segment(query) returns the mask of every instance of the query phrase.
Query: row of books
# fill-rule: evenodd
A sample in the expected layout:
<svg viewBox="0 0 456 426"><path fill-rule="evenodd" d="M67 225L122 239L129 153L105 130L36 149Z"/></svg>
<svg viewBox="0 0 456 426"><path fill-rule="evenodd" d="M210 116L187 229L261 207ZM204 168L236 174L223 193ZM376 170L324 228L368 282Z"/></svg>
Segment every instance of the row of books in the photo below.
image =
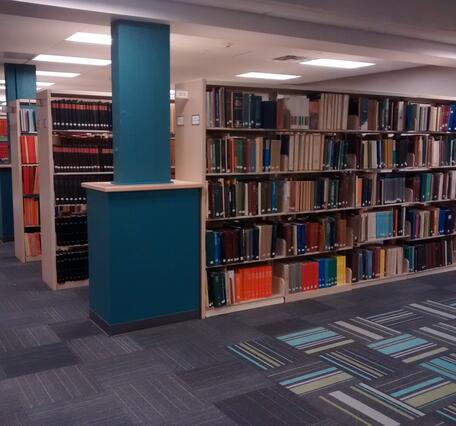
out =
<svg viewBox="0 0 456 426"><path fill-rule="evenodd" d="M21 160L21 164L38 164L38 148L37 143L38 141L36 136L30 135L21 135L20 138Z"/></svg>
<svg viewBox="0 0 456 426"><path fill-rule="evenodd" d="M53 137L53 150L54 166L55 172L86 172L113 171L113 160L112 137L88 136L77 136L79 135L65 136L60 135Z"/></svg>
<svg viewBox="0 0 456 426"><path fill-rule="evenodd" d="M35 198L23 198L23 203L24 226L40 226L39 200Z"/></svg>
<svg viewBox="0 0 456 426"><path fill-rule="evenodd" d="M99 130L112 131L112 106L111 102L107 102L65 99L51 100L51 110L54 130Z"/></svg>
<svg viewBox="0 0 456 426"><path fill-rule="evenodd" d="M456 198L456 171L451 170L444 173L440 172L434 173L422 173L405 176L379 176L375 174L368 174L356 177L357 192L356 203L357 207L363 207L405 202L421 202L451 200Z"/></svg>
<svg viewBox="0 0 456 426"><path fill-rule="evenodd" d="M92 175L58 175L54 176L54 185L55 201L56 205L63 204L86 204L86 190L81 185L85 182L96 182L113 181L113 175L104 175L94 174Z"/></svg>
<svg viewBox="0 0 456 426"><path fill-rule="evenodd" d="M0 141L0 163L8 163L9 161L9 145L7 141Z"/></svg>
<svg viewBox="0 0 456 426"><path fill-rule="evenodd" d="M33 108L29 108L21 107L19 112L20 126L20 131L24 133L37 133L36 116L36 110Z"/></svg>
<svg viewBox="0 0 456 426"><path fill-rule="evenodd" d="M372 212L362 212L359 214L349 216L348 224L353 231L354 241L358 243L401 236L404 236L404 218L405 208L392 208L394 209Z"/></svg>
<svg viewBox="0 0 456 426"><path fill-rule="evenodd" d="M5 118L0 117L0 137L5 137L9 134L8 133L7 119Z"/></svg>
<svg viewBox="0 0 456 426"><path fill-rule="evenodd" d="M252 173L286 171L302 171L341 170L346 168L350 165L354 168L355 164L354 157L350 160L348 153L349 141L344 139L318 134L299 134L291 135L283 134L274 139L259 137L253 138L237 137L211 138L207 139L206 169L208 173Z"/></svg>
<svg viewBox="0 0 456 426"><path fill-rule="evenodd" d="M23 195L34 195L39 194L39 171L37 166L22 166L22 177Z"/></svg>
<svg viewBox="0 0 456 426"><path fill-rule="evenodd" d="M206 93L206 115L207 119L206 124L207 128L218 127L255 128L274 128L276 120L276 103L268 100L262 94L248 93L224 87L211 88Z"/></svg>
<svg viewBox="0 0 456 426"><path fill-rule="evenodd" d="M430 131L439 132L454 131L456 127L456 104L439 104L423 103L385 98L380 99L372 97L330 93L285 95L279 94L276 100L269 100L270 96L266 93L253 93L234 88L222 87L213 87L206 92L207 127L301 129L381 131Z"/></svg>
<svg viewBox="0 0 456 426"><path fill-rule="evenodd" d="M55 224L56 242L57 246L84 245L88 243L87 226L87 216L83 215L78 216L60 217L55 217Z"/></svg>
<svg viewBox="0 0 456 426"><path fill-rule="evenodd" d="M282 278L286 290L290 294L294 294L317 289L343 285L347 284L346 275L346 257L342 255L318 258L302 262L296 262L278 263L274 265L273 272L274 277Z"/></svg>
<svg viewBox="0 0 456 426"><path fill-rule="evenodd" d="M356 249L347 254L347 266L351 269L352 282L355 283L364 280L394 276L407 272L404 262L403 247L396 245L374 245Z"/></svg>
<svg viewBox="0 0 456 426"><path fill-rule="evenodd" d="M403 136L396 139L390 138L384 138L366 137L362 140L360 150L357 145L356 140L352 141L351 145L360 159L357 166L362 169L391 168L420 167L439 167L454 166L456 163L456 139L447 135L443 137L421 136Z"/></svg>
<svg viewBox="0 0 456 426"><path fill-rule="evenodd" d="M456 259L455 244L455 238L448 238L436 241L421 243L412 243L404 245L404 256L408 263L408 272L418 272L424 270L451 265L455 263Z"/></svg>
<svg viewBox="0 0 456 426"><path fill-rule="evenodd" d="M82 247L76 247L66 250L57 250L56 255L57 284L63 284L72 281L82 281L88 279L88 249L87 245Z"/></svg>
<svg viewBox="0 0 456 426"><path fill-rule="evenodd" d="M274 139L261 137L251 138L226 136L222 138L207 138L206 169L208 173L253 173L287 171L311 171L355 169L385 169L413 167L439 167L454 166L456 162L456 140L448 135L439 137L411 135L394 138L386 137L349 135L345 138L320 134L280 134Z"/></svg>
<svg viewBox="0 0 456 426"><path fill-rule="evenodd" d="M207 275L208 307L217 307L235 304L245 301L271 297L273 293L272 266L259 266L244 268L236 268L225 271L210 271Z"/></svg>
<svg viewBox="0 0 456 426"><path fill-rule="evenodd" d="M25 253L28 258L40 256L41 254L41 237L40 232L25 232L24 235Z"/></svg>
<svg viewBox="0 0 456 426"><path fill-rule="evenodd" d="M229 179L209 180L208 185L208 217L213 218L247 216L278 213L297 212L341 208L355 205L355 176L346 175L332 178L321 178L310 180L286 180L282 179L272 180L249 180Z"/></svg>
<svg viewBox="0 0 456 426"><path fill-rule="evenodd" d="M348 121L348 128L355 130L374 130L415 131L432 131L439 132L454 131L456 126L454 114L456 108L456 104L443 104L439 105L413 102L409 101L393 100L387 98L379 99L370 99L366 97L350 97Z"/></svg>
<svg viewBox="0 0 456 426"><path fill-rule="evenodd" d="M439 236L440 235L451 234L455 232L455 222L456 212L454 208L430 207L407 209L406 218L406 227L409 227L408 234L411 239L415 239L422 238Z"/></svg>
<svg viewBox="0 0 456 426"><path fill-rule="evenodd" d="M322 93L318 95L309 96L303 95L279 95L277 102L277 129L337 129L346 130L349 104L349 95L329 93Z"/></svg>
<svg viewBox="0 0 456 426"><path fill-rule="evenodd" d="M291 222L234 223L228 223L216 229L206 230L206 258L207 266L215 266L238 262L267 259L279 256L301 255L307 253L334 250L352 245L351 233L347 226L347 220L339 215L333 216L325 216L314 219L306 218Z"/></svg>

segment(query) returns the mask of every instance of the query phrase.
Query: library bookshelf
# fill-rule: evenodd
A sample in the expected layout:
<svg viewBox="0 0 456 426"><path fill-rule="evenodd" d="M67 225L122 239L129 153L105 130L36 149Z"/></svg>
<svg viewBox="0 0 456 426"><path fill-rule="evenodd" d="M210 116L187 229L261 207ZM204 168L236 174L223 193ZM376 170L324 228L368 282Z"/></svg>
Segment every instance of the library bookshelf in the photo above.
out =
<svg viewBox="0 0 456 426"><path fill-rule="evenodd" d="M36 99L22 99L11 102L8 106L9 114L9 132L11 144L10 148L11 158L13 196L14 238L15 256L22 262L41 261L40 237L39 196L38 185L33 185L33 181L39 169L38 161L36 153L37 137L35 122ZM24 147L27 143L23 140L31 141L30 152L34 151L34 160L24 158ZM33 210L33 219L25 212ZM27 115L22 115L23 110L27 110ZM27 187L30 183L30 176L32 185Z"/></svg>
<svg viewBox="0 0 456 426"><path fill-rule="evenodd" d="M85 192L81 188L81 182L102 181L113 181L112 158L108 170L103 169L97 159L102 150L91 152L80 145L79 141L104 140L112 139L111 127L102 129L94 124L102 119L93 115L93 104L110 104L111 98L83 92L76 92L69 94L52 92L48 89L38 92L37 100L40 170L40 187L41 199L40 210L42 221L42 278L51 290L57 290L88 286L88 248L86 232L86 207ZM59 239L57 227L61 222L77 224L78 240L62 243ZM68 110L74 105L89 105L86 109L85 115L74 118ZM69 116L62 114L58 118L54 108L62 108ZM112 141L109 155L112 157ZM103 116L105 122L112 120ZM62 153L59 147L66 151ZM59 106L59 102L66 104ZM55 125L59 119L59 126ZM64 146L62 140L67 141Z"/></svg>
<svg viewBox="0 0 456 426"><path fill-rule="evenodd" d="M423 211L435 214L445 211L446 219L454 216L456 177L456 123L443 114L450 111L456 112L456 106L447 100L421 99L373 94L335 94L316 92L289 87L242 86L230 83L196 80L176 85L176 90L187 92L186 99L176 99L176 138L175 155L177 179L201 182L203 186L201 202L201 314L203 318L277 304L319 297L456 269L455 233L454 220L450 229L415 235L413 214L425 219L418 226L431 228L428 216L420 216ZM278 222L279 228L286 221L310 222L323 216L340 217L348 221L344 246L331 247L326 250L307 250L298 254L285 251L283 235L276 238L276 255L207 264L206 232L232 226L241 228L255 222ZM350 188L352 196L347 203L328 207L268 211L244 212L226 216L226 198L221 197L223 215L208 214L210 199L215 194L210 192L211 182L222 182L222 191L232 180L295 180L342 179L342 177L355 182ZM208 144L215 139L238 138L244 140L262 138L287 140L287 137L300 138L307 147L309 137L320 138L321 167L307 164L306 156L311 152L304 149L298 154L304 163L296 167L286 166L273 170L228 169L228 145L221 145L220 151ZM397 257L393 262L393 273L385 271L365 277L350 264L345 264L344 276L335 285L303 291L292 292L285 278L276 272L278 264L301 262L345 255L347 261L357 255L371 257L374 250L390 253L390 258ZM224 96L234 91L261 97L261 101L276 101L295 96L308 96L310 101L327 102L317 113L318 127L310 128L312 108L307 104L302 115L308 117L299 126L293 125L291 109L285 111L289 121L285 126L275 120L279 114L275 113L273 125L245 127L245 122L239 127L224 126L228 109L233 107L233 98L221 108L209 102L219 102L216 96ZM208 273L219 270L226 274L232 270L257 265L272 265L272 292L266 297L257 296L240 301L229 300L218 307L209 307ZM360 228L355 227L357 217L377 216L380 212L390 212L394 219L394 233L372 236L359 240ZM328 138L343 140L348 144L347 164L340 167L324 167L323 154ZM431 154L411 150L399 153L403 143L412 146L430 146L435 142L446 148L431 148L433 155L440 149L440 160L431 159ZM403 193L396 199L385 199L386 180L398 177ZM439 242L439 260L431 259L429 243ZM221 163L218 170L212 170L210 166L214 152ZM420 185L428 189L427 179L438 187L422 194ZM354 153L349 149L354 140L364 151ZM365 189L365 179L373 181L372 193ZM264 158L256 150L254 163L260 158L266 164ZM356 99L359 117L352 112ZM446 193L440 187L442 181L446 182ZM450 149L449 159L441 161L448 154L446 146ZM391 140L391 153L385 147ZM228 291L228 283L224 282L224 292ZM245 155L234 151L234 157ZM234 121L234 108L230 117ZM337 95L343 100L338 104Z"/></svg>

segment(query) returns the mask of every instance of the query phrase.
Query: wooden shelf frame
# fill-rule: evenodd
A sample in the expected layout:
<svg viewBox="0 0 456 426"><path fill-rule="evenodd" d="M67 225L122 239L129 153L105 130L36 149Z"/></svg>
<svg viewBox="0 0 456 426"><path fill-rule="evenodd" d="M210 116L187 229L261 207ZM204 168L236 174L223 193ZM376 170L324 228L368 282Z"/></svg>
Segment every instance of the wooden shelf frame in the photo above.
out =
<svg viewBox="0 0 456 426"><path fill-rule="evenodd" d="M41 256L27 256L25 246L25 229L36 229L38 233L40 229L40 223L36 225L25 225L24 216L24 198L40 198L40 194L23 194L23 182L22 167L35 167L40 171L39 163L28 164L22 162L21 148L21 144L20 140L21 136L35 136L39 148L38 134L34 132L21 132L20 113L21 107L30 106L36 106L36 101L31 99L19 99L9 103L8 107L9 115L9 127L10 147L13 199L14 247L16 258L24 263L41 260Z"/></svg>
<svg viewBox="0 0 456 426"><path fill-rule="evenodd" d="M82 287L89 285L89 280L71 281L59 284L57 280L56 253L59 248L57 245L55 228L56 208L64 205L56 203L54 188L54 175L84 175L110 174L114 172L55 172L53 149L53 136L60 134L111 134L111 131L103 130L53 130L53 124L51 106L51 100L60 98L71 99L97 100L110 101L111 97L103 96L87 96L83 91L79 94L75 92L67 95L61 93L55 94L50 90L42 90L37 95L37 122L39 142L40 178L40 188L41 200L40 204L42 247L42 278L51 290L61 290ZM84 203L68 204L68 206L75 206L86 205Z"/></svg>
<svg viewBox="0 0 456 426"><path fill-rule="evenodd" d="M267 262L299 258L310 254L280 258L266 259L206 267L205 231L207 226L226 221L263 219L344 212L361 212L398 207L423 206L445 204L456 200L411 201L371 206L347 206L339 208L298 212L282 212L261 214L253 216L207 218L207 180L221 178L314 175L328 175L346 173L372 173L376 174L397 173L416 173L456 169L456 165L450 165L385 169L363 169L278 171L245 173L211 173L206 170L206 137L219 137L224 134L249 135L316 133L332 135L344 134L357 135L394 135L415 136L419 135L456 136L456 132L376 130L306 129L290 129L234 128L218 127L206 128L206 88L223 86L256 93L264 93L274 97L278 94L299 94L322 93L321 91L303 90L285 86L271 88L260 85L249 86L223 82L208 82L203 79L177 84L175 89L188 91L188 99L176 99L176 117L183 119L183 125L176 126L176 179L189 180L203 184L201 203L201 313L202 318L280 303L317 297L369 286L407 279L416 276L456 270L456 266L443 267L416 273L410 273L353 284L349 284L290 295L285 294L285 289L282 295L275 294L270 298L255 300L214 309L207 308L207 270ZM444 104L450 103L449 99L417 99L410 97L384 95L376 93L347 93L356 96L367 96L378 99L386 97L393 99ZM410 240L406 235L360 243L359 245L378 244L388 240L410 242L419 240ZM192 117L199 117L199 124L192 125ZM328 255L342 250L335 250L319 254ZM442 235L434 238L444 238L450 235Z"/></svg>

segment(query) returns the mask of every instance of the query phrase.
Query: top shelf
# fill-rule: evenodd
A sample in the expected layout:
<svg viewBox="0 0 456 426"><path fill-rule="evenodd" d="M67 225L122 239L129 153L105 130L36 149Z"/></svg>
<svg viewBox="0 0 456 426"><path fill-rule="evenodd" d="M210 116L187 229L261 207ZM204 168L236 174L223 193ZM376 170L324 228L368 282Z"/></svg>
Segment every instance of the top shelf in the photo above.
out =
<svg viewBox="0 0 456 426"><path fill-rule="evenodd" d="M101 130L83 129L53 129L53 132L56 133L89 133L108 134L112 134L112 130Z"/></svg>
<svg viewBox="0 0 456 426"><path fill-rule="evenodd" d="M210 127L205 130L212 132L236 132L241 133L245 132L254 133L258 133L262 132L267 133L306 133L353 134L384 134L407 135L427 135L431 134L442 135L456 135L456 132L421 131L405 131L383 130L350 130L334 129L330 130L310 129L276 129L254 128L242 128L220 127Z"/></svg>

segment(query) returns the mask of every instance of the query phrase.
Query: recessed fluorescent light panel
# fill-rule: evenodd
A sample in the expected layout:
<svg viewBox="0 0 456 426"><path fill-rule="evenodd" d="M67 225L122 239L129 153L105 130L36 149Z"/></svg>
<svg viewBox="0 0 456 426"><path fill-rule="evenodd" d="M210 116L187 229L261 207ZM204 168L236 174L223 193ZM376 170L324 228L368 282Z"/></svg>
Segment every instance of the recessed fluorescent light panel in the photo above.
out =
<svg viewBox="0 0 456 426"><path fill-rule="evenodd" d="M334 59L313 59L315 60L310 60L302 62L299 64L308 65L326 67L334 68L351 69L355 69L375 65L375 63L361 62L357 61L353 61Z"/></svg>
<svg viewBox="0 0 456 426"><path fill-rule="evenodd" d="M248 78L258 79L279 80L288 80L293 79L301 77L297 75L279 74L275 73L253 72L247 72L249 73L245 73L237 75L237 77Z"/></svg>
<svg viewBox="0 0 456 426"><path fill-rule="evenodd" d="M111 64L111 60L103 59L88 58L68 56L50 55L45 54L41 54L32 59L35 61L52 62L61 63L76 64L85 65L102 66L106 66Z"/></svg>
<svg viewBox="0 0 456 426"><path fill-rule="evenodd" d="M76 32L71 36L65 39L68 41L93 44L107 45L111 45L112 40L110 35L93 33L80 32Z"/></svg>
<svg viewBox="0 0 456 426"><path fill-rule="evenodd" d="M54 77L65 78L72 78L76 77L80 75L79 73L63 72L49 71L45 71L37 70L35 75L42 76Z"/></svg>

